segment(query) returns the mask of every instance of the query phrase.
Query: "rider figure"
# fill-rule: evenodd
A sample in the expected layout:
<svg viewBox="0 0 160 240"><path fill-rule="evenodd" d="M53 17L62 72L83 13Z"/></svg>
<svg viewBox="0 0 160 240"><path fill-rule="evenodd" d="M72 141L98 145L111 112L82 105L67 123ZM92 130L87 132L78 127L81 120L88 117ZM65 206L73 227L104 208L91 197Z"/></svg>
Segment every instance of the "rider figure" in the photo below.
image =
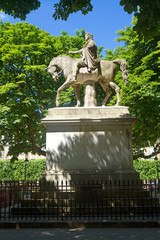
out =
<svg viewBox="0 0 160 240"><path fill-rule="evenodd" d="M100 64L100 60L99 60L97 52L97 48L96 44L93 39L93 35L87 32L85 34L85 39L86 43L84 44L83 48L77 51L72 52L72 51L67 52L70 54L81 54L82 57L76 62L73 76L73 80L75 80L77 79L77 75L79 71L80 68L87 67L89 73L92 70L99 69Z"/></svg>

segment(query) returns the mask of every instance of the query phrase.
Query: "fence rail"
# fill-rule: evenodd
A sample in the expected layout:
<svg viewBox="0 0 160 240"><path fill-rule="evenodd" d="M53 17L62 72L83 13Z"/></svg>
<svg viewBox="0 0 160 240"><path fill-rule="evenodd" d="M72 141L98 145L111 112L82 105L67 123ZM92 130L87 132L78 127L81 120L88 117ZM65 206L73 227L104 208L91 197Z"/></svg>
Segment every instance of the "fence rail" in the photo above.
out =
<svg viewBox="0 0 160 240"><path fill-rule="evenodd" d="M113 181L83 182L61 181L53 182L49 183L45 182L19 181L10 181L0 182L0 221L11 221L15 220L28 221L46 221L51 220L55 221L74 220L72 221L85 220L92 221L97 220L101 221L103 220L107 221L112 220L160 220L160 182L157 180L150 181L146 180L147 181Z"/></svg>

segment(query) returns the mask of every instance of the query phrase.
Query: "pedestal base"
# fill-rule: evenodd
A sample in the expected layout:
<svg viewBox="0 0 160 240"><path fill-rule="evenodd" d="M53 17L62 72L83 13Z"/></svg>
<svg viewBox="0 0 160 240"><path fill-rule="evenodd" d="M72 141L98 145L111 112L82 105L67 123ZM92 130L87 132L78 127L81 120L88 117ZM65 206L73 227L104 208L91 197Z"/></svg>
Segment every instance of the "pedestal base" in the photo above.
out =
<svg viewBox="0 0 160 240"><path fill-rule="evenodd" d="M43 173L42 173L40 177L41 181L50 182L55 182L59 181L61 184L62 180L63 182L68 181L68 182L71 181L79 183L97 182L106 181L112 181L110 182L117 181L124 181L128 182L132 181L139 180L139 174L134 170L117 170L95 171L91 171L87 170L89 171L67 171L61 172L47 171Z"/></svg>
<svg viewBox="0 0 160 240"><path fill-rule="evenodd" d="M97 106L96 95L95 86L95 82L93 81L87 81L85 82L84 91L84 107L93 107Z"/></svg>
<svg viewBox="0 0 160 240"><path fill-rule="evenodd" d="M111 196L111 198L123 196L126 189L134 194L135 187L137 190L137 184L133 185L133 181L136 182L139 180L139 174L133 169L132 146L132 141L131 132L134 119L129 112L128 107L87 107L83 108L57 108L48 110L48 116L41 121L46 125L47 132L46 137L47 154L46 171L41 176L40 186L42 190L47 190L50 197L54 194L61 199L65 199L65 202L69 208L68 212L72 213L72 207L77 202L80 207L86 201L89 208L92 206L93 200L103 203L105 197ZM65 203L57 200L58 205ZM109 200L111 205L112 201Z"/></svg>
<svg viewBox="0 0 160 240"><path fill-rule="evenodd" d="M133 169L132 146L132 141L131 132L134 119L129 112L128 107L90 107L85 108L54 108L48 110L48 116L41 122L46 125L47 132L46 135L47 159L46 164L46 173L42 174L42 179L46 179L47 181L60 180L100 180L107 179L105 180L122 179L135 179L138 175Z"/></svg>

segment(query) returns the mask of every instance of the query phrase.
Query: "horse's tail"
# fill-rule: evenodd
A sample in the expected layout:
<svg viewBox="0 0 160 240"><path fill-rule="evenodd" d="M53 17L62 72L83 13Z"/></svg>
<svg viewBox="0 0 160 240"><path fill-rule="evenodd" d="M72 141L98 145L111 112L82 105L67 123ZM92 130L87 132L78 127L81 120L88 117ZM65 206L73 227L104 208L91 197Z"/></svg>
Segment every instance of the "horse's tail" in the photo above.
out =
<svg viewBox="0 0 160 240"><path fill-rule="evenodd" d="M122 72L122 76L126 86L128 82L128 66L127 62L123 59L115 59L117 60L113 60L112 62L120 67L120 69Z"/></svg>

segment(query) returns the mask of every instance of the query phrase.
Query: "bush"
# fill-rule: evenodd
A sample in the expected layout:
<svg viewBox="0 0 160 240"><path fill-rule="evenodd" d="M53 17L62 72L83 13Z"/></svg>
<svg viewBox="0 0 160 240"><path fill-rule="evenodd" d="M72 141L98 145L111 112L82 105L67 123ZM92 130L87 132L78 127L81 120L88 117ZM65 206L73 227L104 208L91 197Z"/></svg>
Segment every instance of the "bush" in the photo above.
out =
<svg viewBox="0 0 160 240"><path fill-rule="evenodd" d="M7 171L8 173L8 180L25 180L25 161L23 160L17 160L13 162L9 160L8 161L8 165L5 164L5 161L1 160L0 161L0 181L5 181L7 178ZM147 160L139 159L133 161L133 165L135 170L140 174L140 178L143 180L144 179L156 179L157 177L157 167L154 161L155 160ZM42 159L38 160L29 160L29 161L26 167L26 180L32 180L32 181L41 179L40 178L40 174L45 171L46 167L46 159ZM158 168L160 172L160 158L158 161Z"/></svg>
<svg viewBox="0 0 160 240"><path fill-rule="evenodd" d="M155 160L149 160L137 159L139 160L134 160L133 162L133 166L136 171L140 174L140 177L142 180L147 179L145 180L150 179L157 179L157 166L154 161ZM160 158L158 161L158 169L160 172ZM159 176L160 178L160 175Z"/></svg>
<svg viewBox="0 0 160 240"><path fill-rule="evenodd" d="M25 161L20 159L21 160L16 160L13 162L9 160L7 160L8 164L6 166L5 161L1 160L0 161L0 181L4 181L7 180L7 174L8 176L8 180L25 180ZM45 171L46 167L46 159L42 159L38 160L29 160L28 164L26 166L26 180L32 180L32 181L41 179L40 178L40 174Z"/></svg>

